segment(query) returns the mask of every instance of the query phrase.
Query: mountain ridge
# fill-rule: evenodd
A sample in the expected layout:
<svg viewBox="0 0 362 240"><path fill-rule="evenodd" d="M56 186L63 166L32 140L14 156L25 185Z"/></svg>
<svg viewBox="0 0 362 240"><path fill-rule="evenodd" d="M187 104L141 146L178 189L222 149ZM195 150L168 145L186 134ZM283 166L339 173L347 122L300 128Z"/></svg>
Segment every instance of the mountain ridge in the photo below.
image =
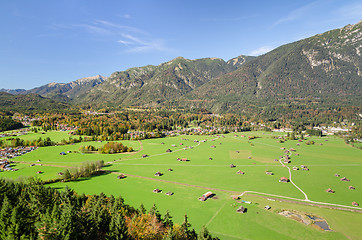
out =
<svg viewBox="0 0 362 240"><path fill-rule="evenodd" d="M241 55L226 61L216 58L187 59L181 56L155 66L151 65L131 68L124 71L116 71L108 77L97 76L79 79L69 83L52 83L26 91L18 91L22 94L35 93L61 101L88 106L124 107L131 106L149 107L168 106L177 106L187 108L202 108L221 112L247 110L249 104L263 105L296 103L300 100L316 101L322 104L329 102L353 103L361 106L362 80L362 20L360 22L312 36L295 42L283 45L263 55L256 57Z"/></svg>

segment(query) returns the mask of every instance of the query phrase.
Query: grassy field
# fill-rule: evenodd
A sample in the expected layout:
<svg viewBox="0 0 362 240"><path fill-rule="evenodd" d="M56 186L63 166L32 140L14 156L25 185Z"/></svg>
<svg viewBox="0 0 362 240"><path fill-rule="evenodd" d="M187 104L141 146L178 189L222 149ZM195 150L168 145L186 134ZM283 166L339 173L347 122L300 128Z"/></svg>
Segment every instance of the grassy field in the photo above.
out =
<svg viewBox="0 0 362 240"><path fill-rule="evenodd" d="M168 209L174 217L174 222L181 223L186 213L194 227L198 230L204 225L215 235L223 239L263 239L267 236L272 239L361 239L362 231L359 226L362 221L362 213L343 211L298 204L290 202L270 201L264 198L246 194L240 199L253 202L251 204L239 203L232 199L232 195L238 195L246 191L254 191L300 199L304 199L304 195L290 183L279 183L279 179L284 176L289 178L289 171L276 160L285 153L280 147L297 149L292 153L289 167L306 165L311 171L292 171L293 182L307 194L309 200L350 206L353 201L362 204L362 174L362 159L361 150L346 145L341 139L333 137L309 138L317 143L307 146L304 141L297 146L298 141L288 141L281 143L271 137L280 135L280 133L247 132L245 136L260 136L250 141L239 133L220 136L183 136L137 141L122 141L123 145L132 146L136 151L132 153L107 155L94 153L90 154L73 153L82 145L90 144L98 147L105 143L91 142L63 146L45 147L13 159L22 163L14 164L20 171L12 172L1 172L0 177L16 179L20 176L36 176L42 179L56 178L58 172L67 167L75 167L86 161L104 160L112 163L103 169L110 171L105 174L72 182L51 184L53 188L63 189L66 185L80 193L91 194L103 192L107 194L121 195L127 203L136 207L143 203L148 210L155 203L163 215ZM320 216L327 221L332 231L323 231L277 214L282 208ZM216 194L214 198L202 202L197 199L208 190ZM248 211L243 214L236 213L236 208L241 205L247 207ZM121 172L129 176L123 180L116 179ZM39 158L43 166L30 166L29 162L34 164ZM351 182L340 182L341 177L347 177ZM156 194L151 191L157 187L163 191ZM63 151L74 151L64 156L58 154ZM336 193L326 193L326 188L332 188ZM190 161L183 162L177 161L177 158L186 158ZM153 176L158 171L164 174L160 177ZM167 191L175 192L173 196L166 196ZM268 211L264 209L265 204L273 207ZM272 171L274 175L266 175L265 170ZM239 170L244 172L244 175L236 174ZM356 190L347 189L351 184ZM230 164L235 164L236 168L230 168ZM172 153L167 153L166 149L171 149ZM141 156L147 154L146 159ZM167 171L170 167L174 171ZM36 174L40 170L43 174Z"/></svg>

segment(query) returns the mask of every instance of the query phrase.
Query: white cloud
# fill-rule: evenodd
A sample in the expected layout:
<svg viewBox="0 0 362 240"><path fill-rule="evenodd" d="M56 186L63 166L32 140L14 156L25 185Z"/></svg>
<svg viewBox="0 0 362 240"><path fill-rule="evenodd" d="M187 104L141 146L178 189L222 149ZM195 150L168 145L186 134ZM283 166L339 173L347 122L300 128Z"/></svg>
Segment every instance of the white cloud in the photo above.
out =
<svg viewBox="0 0 362 240"><path fill-rule="evenodd" d="M120 17L125 19L129 19L132 17L128 14L124 14L122 15L117 15Z"/></svg>
<svg viewBox="0 0 362 240"><path fill-rule="evenodd" d="M361 20L362 12L362 3L358 3L354 4L345 6L340 9L339 9L338 13L343 17L349 19L356 19Z"/></svg>
<svg viewBox="0 0 362 240"><path fill-rule="evenodd" d="M315 2L310 3L294 10L290 12L287 16L279 19L279 20L272 24L272 28L278 25L286 22L293 21L303 16L304 13L308 11L308 9L309 9L315 5L319 1L315 1Z"/></svg>
<svg viewBox="0 0 362 240"><path fill-rule="evenodd" d="M254 56L258 56L266 53L274 49L274 47L270 46L263 46L259 48L254 50L247 55Z"/></svg>
<svg viewBox="0 0 362 240"><path fill-rule="evenodd" d="M139 37L134 36L129 34L124 34L122 35L123 39L117 41L122 44L124 44L127 48L128 46L128 52L140 52L159 51L164 51L168 49L165 46L164 40L160 39L145 39L147 38L142 39Z"/></svg>
<svg viewBox="0 0 362 240"><path fill-rule="evenodd" d="M82 34L82 32L86 32L96 37L100 37L107 41L114 41L122 44L127 47L126 52L136 52L159 51L167 51L165 40L158 38L154 38L148 33L140 29L115 23L109 21L97 19L90 23L84 24L53 24L52 27L54 30L70 32L68 31L76 31L76 34Z"/></svg>

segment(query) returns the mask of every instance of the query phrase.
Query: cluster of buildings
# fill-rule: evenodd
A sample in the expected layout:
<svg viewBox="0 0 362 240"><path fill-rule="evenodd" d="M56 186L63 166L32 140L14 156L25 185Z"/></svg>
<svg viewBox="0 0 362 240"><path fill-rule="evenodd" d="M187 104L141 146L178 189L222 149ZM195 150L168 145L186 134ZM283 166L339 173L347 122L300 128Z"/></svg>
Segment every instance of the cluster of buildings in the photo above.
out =
<svg viewBox="0 0 362 240"><path fill-rule="evenodd" d="M2 159L10 159L19 156L23 155L36 149L38 148L34 146L25 147L21 146L15 148L9 147L2 149L0 149L0 156L0 161L4 161Z"/></svg>
<svg viewBox="0 0 362 240"><path fill-rule="evenodd" d="M25 135L29 132L29 129L21 129L21 130L4 133L1 133L0 136L0 138L5 137L16 137L20 136Z"/></svg>

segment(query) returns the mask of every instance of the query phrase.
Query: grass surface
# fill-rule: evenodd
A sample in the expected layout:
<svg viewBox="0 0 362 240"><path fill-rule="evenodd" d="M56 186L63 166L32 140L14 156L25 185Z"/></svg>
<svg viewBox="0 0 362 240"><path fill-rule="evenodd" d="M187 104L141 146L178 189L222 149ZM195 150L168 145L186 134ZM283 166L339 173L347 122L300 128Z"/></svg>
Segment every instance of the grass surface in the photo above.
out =
<svg viewBox="0 0 362 240"><path fill-rule="evenodd" d="M125 145L135 148L135 153L114 155L70 153L64 156L58 154L63 151L77 151L81 145L92 145L99 147L105 143L95 142L80 143L72 145L40 148L13 160L27 163L19 163L15 166L20 171L0 173L0 177L15 178L22 176L36 176L44 179L56 177L58 172L67 167L77 166L86 161L104 160L112 163L104 169L113 172L72 182L50 184L54 188L62 189L67 185L79 193L92 194L104 193L123 196L127 203L136 207L143 203L148 210L155 203L163 215L168 209L174 217L174 222L182 223L184 214L188 215L193 226L198 230L204 225L215 235L223 239L263 239L267 238L272 239L361 239L362 231L358 226L362 221L362 214L277 201L272 202L260 197L245 195L241 199L253 201L252 205L242 204L249 209L246 214L236 214L236 203L230 196L247 191L255 191L301 199L305 196L290 183L278 183L282 176L289 177L289 170L274 160L285 154L281 147L297 149L291 156L289 167L306 165L311 171L292 171L292 179L308 196L310 200L351 206L352 201L362 203L361 185L362 181L362 163L361 150L348 146L341 139L332 137L309 138L317 143L309 146L302 142L297 146L298 141L288 141L281 143L271 137L281 135L278 133L248 132L245 136L258 136L260 137L249 141L247 137L240 137L241 133L221 136L183 136L139 141L121 141ZM275 213L282 209L294 210L314 214L325 218L333 231L329 232L321 231ZM210 190L216 194L216 199L209 199L204 202L198 201L199 196ZM40 158L43 165L30 167L29 163L35 163ZM122 180L117 179L118 173L125 173L128 177ZM269 212L263 209L265 205L270 205L273 209ZM347 177L351 182L340 182L341 177ZM163 192L156 194L151 191L157 187ZM179 162L176 158L188 158L188 162ZM324 192L328 188L335 190L334 194ZM266 170L274 172L272 176L264 174ZM160 177L153 176L158 171L164 174ZM175 192L173 196L164 195L169 191ZM356 190L348 190L349 185L355 186ZM244 175L235 174L239 170L244 171ZM193 140L208 140L199 143ZM230 164L235 164L236 168L230 168ZM167 153L166 149L171 149L172 153ZM42 170L44 174L35 174ZM340 177L334 177L337 172ZM141 156L147 154L146 159ZM167 171L170 167L174 171Z"/></svg>

